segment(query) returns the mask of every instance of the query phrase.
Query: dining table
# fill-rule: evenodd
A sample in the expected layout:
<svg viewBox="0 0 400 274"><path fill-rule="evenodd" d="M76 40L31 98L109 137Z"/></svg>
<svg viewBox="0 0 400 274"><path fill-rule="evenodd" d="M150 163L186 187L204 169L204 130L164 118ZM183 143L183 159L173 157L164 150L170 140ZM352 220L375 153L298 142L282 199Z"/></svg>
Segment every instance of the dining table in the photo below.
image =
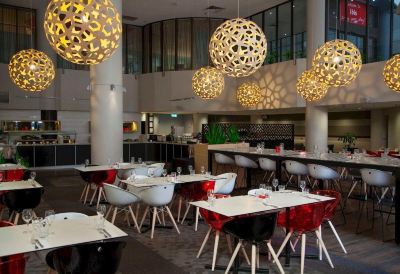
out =
<svg viewBox="0 0 400 274"><path fill-rule="evenodd" d="M191 183L202 182L212 180L220 180L227 179L222 177L218 176L203 174L193 174L191 175L180 175L175 178L173 177L152 177L136 179L121 180L123 183L137 187L149 187L162 185L175 184L177 185Z"/></svg>
<svg viewBox="0 0 400 274"><path fill-rule="evenodd" d="M257 161L260 158L268 158L276 162L276 178L282 182L282 163L287 160L293 160L305 164L318 164L331 167L348 168L361 169L365 168L370 169L374 169L391 172L395 177L396 184L395 193L395 240L396 244L400 244L400 199L396 198L400 196L400 159L388 156L378 157L371 157L368 155L360 153L356 154L340 153L324 153L286 150L279 152L279 153L272 149L259 149L252 147L222 148L215 148L210 147L208 150L208 170L212 172L213 157L214 153L222 153L229 156L234 157L234 155L241 155ZM250 182L249 179L251 175L248 174L247 179L248 187ZM249 173L251 172L249 168Z"/></svg>
<svg viewBox="0 0 400 274"><path fill-rule="evenodd" d="M98 229L96 225L99 216L89 216L84 218L74 219L70 219L54 220L49 229L49 236L42 238L38 238L32 241L32 225L24 225L1 227L0 230L0 241L1 245L0 252L0 257L24 253L28 253L74 245L95 242L107 241L128 236L125 232L120 229L106 220L104 222L104 229Z"/></svg>
<svg viewBox="0 0 400 274"><path fill-rule="evenodd" d="M289 215L290 208L303 205L326 202L335 198L296 191L290 190L282 190L280 191L270 192L266 198L260 198L255 195L246 195L236 196L220 199L216 199L211 202L207 201L202 201L190 202L193 206L201 208L229 217L233 218L245 215L258 214L267 214L286 210L286 222L287 226L286 231L289 232L290 222ZM233 273L239 273L239 271L244 271L248 272L248 268L240 267L240 260L237 255L233 267ZM285 250L285 265L289 266L291 257L290 248L286 247ZM216 269L225 270L227 266L216 266ZM235 247L239 240L235 238ZM265 272L268 270L261 270L261 272ZM206 269L211 266L206 265Z"/></svg>
<svg viewBox="0 0 400 274"><path fill-rule="evenodd" d="M0 182L0 192L3 191L9 191L26 189L39 188L43 188L43 186L36 181L34 180L23 180L21 181L14 181L4 182Z"/></svg>

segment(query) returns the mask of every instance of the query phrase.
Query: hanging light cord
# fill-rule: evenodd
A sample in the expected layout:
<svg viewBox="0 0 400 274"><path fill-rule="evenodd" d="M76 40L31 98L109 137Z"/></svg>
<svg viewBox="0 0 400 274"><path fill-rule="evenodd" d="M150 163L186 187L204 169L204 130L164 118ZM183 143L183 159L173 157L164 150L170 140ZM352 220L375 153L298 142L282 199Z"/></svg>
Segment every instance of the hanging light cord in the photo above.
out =
<svg viewBox="0 0 400 274"><path fill-rule="evenodd" d="M338 38L338 20L339 22L338 10L336 10L336 16L335 20L336 28L335 37L337 41ZM336 2L336 9L340 8L339 7L339 5L338 0ZM328 11L329 9L329 0L328 2ZM347 7L344 8L347 9Z"/></svg>
<svg viewBox="0 0 400 274"><path fill-rule="evenodd" d="M31 34L30 32L31 38L30 36L31 40L30 38L31 42L31 46L32 50L34 48L33 41L33 14L32 9L33 11L32 4L32 0L30 0L30 24Z"/></svg>
<svg viewBox="0 0 400 274"><path fill-rule="evenodd" d="M240 0L237 0L237 16L239 19L240 15L239 16L240 13L240 3L239 5Z"/></svg>

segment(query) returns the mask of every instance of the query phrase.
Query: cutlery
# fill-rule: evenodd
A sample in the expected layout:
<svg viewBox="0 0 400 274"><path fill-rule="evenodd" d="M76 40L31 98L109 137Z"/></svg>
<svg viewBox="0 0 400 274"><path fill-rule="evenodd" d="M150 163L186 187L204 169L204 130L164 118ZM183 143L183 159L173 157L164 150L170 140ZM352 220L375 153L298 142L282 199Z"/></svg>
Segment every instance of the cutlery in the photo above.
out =
<svg viewBox="0 0 400 274"><path fill-rule="evenodd" d="M35 239L35 249L42 248L44 248L43 244L37 239Z"/></svg>
<svg viewBox="0 0 400 274"><path fill-rule="evenodd" d="M113 236L105 229L102 230L102 231L106 238L109 238Z"/></svg>

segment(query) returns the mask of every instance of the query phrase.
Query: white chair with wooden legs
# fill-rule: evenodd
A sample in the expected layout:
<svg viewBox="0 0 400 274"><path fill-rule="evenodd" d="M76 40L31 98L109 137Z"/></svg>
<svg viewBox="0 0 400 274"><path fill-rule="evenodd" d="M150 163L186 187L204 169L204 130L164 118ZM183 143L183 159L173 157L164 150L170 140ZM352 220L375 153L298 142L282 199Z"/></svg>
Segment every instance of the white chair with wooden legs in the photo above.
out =
<svg viewBox="0 0 400 274"><path fill-rule="evenodd" d="M134 171L135 174L138 175L148 176L148 167L141 167L139 168L135 168Z"/></svg>
<svg viewBox="0 0 400 274"><path fill-rule="evenodd" d="M251 179L251 175L250 178L247 178L248 176L249 169L256 169L258 168L258 164L254 161L253 160L241 155L235 155L235 163L239 168L243 168L244 170L244 177L246 181L246 186L247 188L251 188L251 183L252 185Z"/></svg>
<svg viewBox="0 0 400 274"><path fill-rule="evenodd" d="M340 174L336 171L332 169L332 168L321 165L313 164L309 164L308 167L310 176L314 179L314 181L312 187L313 189L318 182L320 180L324 182L324 189L328 189L328 185L330 181L333 182L332 187L334 189L341 192L341 185L340 187L339 182Z"/></svg>
<svg viewBox="0 0 400 274"><path fill-rule="evenodd" d="M235 160L232 158L224 154L220 153L215 153L214 155L216 164L217 164L215 172L215 174L218 174L219 167L222 166L229 166L234 167L235 165Z"/></svg>
<svg viewBox="0 0 400 274"><path fill-rule="evenodd" d="M126 217L129 225L130 225L129 216L131 217L136 228L140 234L140 229L138 225L136 217L132 209L132 205L140 201L139 197L132 193L124 190L116 186L108 184L104 184L104 191L107 199L110 205L110 207L105 217L106 219L110 213L113 212L111 220L111 223L114 224L115 220L117 214L122 212L126 213Z"/></svg>
<svg viewBox="0 0 400 274"><path fill-rule="evenodd" d="M237 175L236 173L225 173L216 176L214 191L215 194L222 194L227 195L231 194L235 186Z"/></svg>
<svg viewBox="0 0 400 274"><path fill-rule="evenodd" d="M297 177L297 183L299 183L301 179L305 177L308 181L310 185L311 183L309 177L309 171L307 165L301 163L296 161L291 160L287 160L283 163L285 163L285 168L288 174L290 174L290 176L288 181L286 184L287 187L291 182L294 177Z"/></svg>
<svg viewBox="0 0 400 274"><path fill-rule="evenodd" d="M271 179L275 177L276 167L276 161L266 158L259 158L259 164L261 169L265 171L265 174L263 178L263 182L265 182L265 178L268 176L267 182L268 184L271 180ZM269 173L269 177L268 175Z"/></svg>
<svg viewBox="0 0 400 274"><path fill-rule="evenodd" d="M162 213L166 211L168 215L178 234L180 234L179 229L176 224L172 214L168 206L172 199L175 185L174 184L170 184L166 185L156 186L150 187L140 192L140 198L142 199L143 203L147 204L146 208L143 215L140 225L140 229L141 228L146 217L148 212L152 210L151 227L151 232L150 236L152 240L154 236L154 231L157 215L158 217L158 212ZM163 218L163 223L165 226L165 221Z"/></svg>

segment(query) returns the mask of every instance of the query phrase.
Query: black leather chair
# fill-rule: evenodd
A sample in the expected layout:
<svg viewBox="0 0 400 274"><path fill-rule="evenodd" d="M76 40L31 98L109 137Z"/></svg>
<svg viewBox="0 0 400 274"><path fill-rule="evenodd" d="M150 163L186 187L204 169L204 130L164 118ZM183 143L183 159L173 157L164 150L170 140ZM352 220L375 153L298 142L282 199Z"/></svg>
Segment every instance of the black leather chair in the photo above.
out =
<svg viewBox="0 0 400 274"><path fill-rule="evenodd" d="M107 242L84 244L60 248L49 252L46 257L46 261L49 267L55 270L59 274L114 274L118 270L123 249L126 245L126 242L122 241L110 241L112 242Z"/></svg>
<svg viewBox="0 0 400 274"><path fill-rule="evenodd" d="M33 209L37 207L40 203L42 195L44 192L44 188L31 188L27 189L22 189L18 190L8 191L3 195L3 204L9 208L10 212L15 212L16 214L14 221L14 225L18 223L19 216L21 212L25 209Z"/></svg>
<svg viewBox="0 0 400 274"><path fill-rule="evenodd" d="M224 232L230 234L240 240L231 258L227 268L226 273L228 273L244 241L248 242L252 244L252 254L251 263L252 273L255 273L256 265L256 259L259 254L256 254L257 246L262 242L267 242L267 245L270 252L281 273L285 273L273 249L269 240L271 239L274 233L276 225L277 217L278 213L269 213L271 214L253 215L240 217L226 223L223 228Z"/></svg>

